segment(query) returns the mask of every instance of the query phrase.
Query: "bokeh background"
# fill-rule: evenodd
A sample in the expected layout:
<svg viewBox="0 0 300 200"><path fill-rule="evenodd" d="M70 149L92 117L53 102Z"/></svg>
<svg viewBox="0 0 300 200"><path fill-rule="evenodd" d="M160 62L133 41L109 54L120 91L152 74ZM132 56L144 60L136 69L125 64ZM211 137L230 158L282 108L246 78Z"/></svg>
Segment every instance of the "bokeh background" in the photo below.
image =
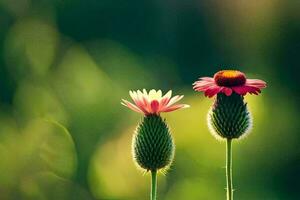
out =
<svg viewBox="0 0 300 200"><path fill-rule="evenodd" d="M246 96L254 119L254 129L246 139L235 142L233 148L235 198L241 200L300 200L300 147L299 99L300 18L300 0L223 1L189 0L151 0L0 0L0 200L14 199L63 200L73 199L126 200L143 200L149 198L150 176L136 169L131 156L131 136L141 116L120 105L121 98L129 99L128 90L133 89L145 89L160 88L165 92L171 88L174 94L185 94L183 102L190 104L191 108L164 115L172 129L176 144L176 159L166 176L160 174L158 196L162 200L214 200L225 199L225 144L214 139L206 127L206 115L212 101L193 91L190 85L200 76L212 76L216 71L227 68L243 70L250 78L261 78L269 84L260 96Z"/></svg>

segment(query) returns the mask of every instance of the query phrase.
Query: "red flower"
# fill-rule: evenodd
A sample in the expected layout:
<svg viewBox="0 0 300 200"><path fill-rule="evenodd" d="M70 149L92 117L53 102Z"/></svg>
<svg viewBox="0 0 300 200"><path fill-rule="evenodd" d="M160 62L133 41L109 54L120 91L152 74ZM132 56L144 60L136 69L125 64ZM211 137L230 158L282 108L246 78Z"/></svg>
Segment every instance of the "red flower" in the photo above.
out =
<svg viewBox="0 0 300 200"><path fill-rule="evenodd" d="M176 103L183 98L183 95L178 96L180 95L174 96L172 99L172 91L167 92L164 96L162 96L162 92L161 90L155 91L157 90L152 90L148 93L144 88L142 93L140 90L136 91L130 91L129 93L134 102L134 104L126 100L122 99L122 100L121 104L127 107L136 112L145 114L146 115L158 115L162 112L169 112L177 110L183 108L187 108L190 106L186 104L174 104Z"/></svg>
<svg viewBox="0 0 300 200"><path fill-rule="evenodd" d="M261 89L266 87L266 83L264 81L256 79L247 79L244 73L241 72L236 70L223 70L216 73L213 78L209 77L205 77L199 78L199 81L197 81L193 84L194 86L194 90L204 92L205 96L209 97L209 98L219 93L225 93L225 95L229 96L234 92L241 95L245 95L248 93L258 95L261 91Z"/></svg>

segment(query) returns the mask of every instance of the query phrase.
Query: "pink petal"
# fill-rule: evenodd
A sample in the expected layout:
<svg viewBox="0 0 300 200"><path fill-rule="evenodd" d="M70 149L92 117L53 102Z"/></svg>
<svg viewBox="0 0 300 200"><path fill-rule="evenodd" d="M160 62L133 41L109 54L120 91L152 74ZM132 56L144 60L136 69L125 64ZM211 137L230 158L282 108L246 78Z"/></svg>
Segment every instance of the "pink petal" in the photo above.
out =
<svg viewBox="0 0 300 200"><path fill-rule="evenodd" d="M210 77L200 77L199 80L203 80L207 81L214 82L214 78Z"/></svg>
<svg viewBox="0 0 300 200"><path fill-rule="evenodd" d="M236 87L232 87L233 91L237 93L237 94L244 95L248 92L246 87L242 86L234 86Z"/></svg>
<svg viewBox="0 0 300 200"><path fill-rule="evenodd" d="M147 98L143 96L142 98L143 104L142 105L144 110L145 110L150 113L151 109L151 106L149 101L147 100L149 99L145 99Z"/></svg>
<svg viewBox="0 0 300 200"><path fill-rule="evenodd" d="M170 99L171 98L166 98L168 97L164 98L160 101L160 106L163 107L167 105L169 103Z"/></svg>
<svg viewBox="0 0 300 200"><path fill-rule="evenodd" d="M166 94L164 95L160 101L160 108L164 107L165 106L169 103L170 99L171 99L172 91L171 90Z"/></svg>
<svg viewBox="0 0 300 200"><path fill-rule="evenodd" d="M208 88L212 86L216 85L215 82L197 81L199 82L195 82L194 85L193 89L196 91L204 91Z"/></svg>
<svg viewBox="0 0 300 200"><path fill-rule="evenodd" d="M261 92L260 88L251 86L245 86L247 85L243 86L246 87L247 92L251 94L254 94L259 95L257 94Z"/></svg>
<svg viewBox="0 0 300 200"><path fill-rule="evenodd" d="M212 86L206 90L205 89L204 95L210 98L219 93L219 92L224 88L216 85L215 85L213 86Z"/></svg>
<svg viewBox="0 0 300 200"><path fill-rule="evenodd" d="M261 94L261 92L260 88L256 87L248 86L244 86L247 87L248 93L258 95L260 92Z"/></svg>
<svg viewBox="0 0 300 200"><path fill-rule="evenodd" d="M231 88L238 94L242 95L246 95L247 93L259 95L257 94L261 92L259 88L257 87L249 86L245 85L243 86L236 86Z"/></svg>
<svg viewBox="0 0 300 200"><path fill-rule="evenodd" d="M129 93L131 97L136 105L142 112L146 114L146 113L150 113L146 110L150 110L145 108L147 108L147 104L148 104L146 99L145 98L144 100L144 95L138 90L137 92L133 91L130 91ZM146 103L145 101L146 100Z"/></svg>
<svg viewBox="0 0 300 200"><path fill-rule="evenodd" d="M122 101L121 104L129 108L134 111L139 113L143 113L143 111L138 108L138 107L131 103L123 99L122 98L123 103Z"/></svg>
<svg viewBox="0 0 300 200"><path fill-rule="evenodd" d="M227 87L223 87L222 90L223 94L224 92L226 96L230 96L232 93L232 89Z"/></svg>
<svg viewBox="0 0 300 200"><path fill-rule="evenodd" d="M252 83L262 84L266 85L266 82L262 80L258 79L247 79L247 82Z"/></svg>
<svg viewBox="0 0 300 200"><path fill-rule="evenodd" d="M149 104L147 100L143 97L140 97L143 99L136 99L135 103L138 108L143 111L143 113L147 114L148 112L149 114L150 109L147 107L149 107L148 104Z"/></svg>
<svg viewBox="0 0 300 200"><path fill-rule="evenodd" d="M170 99L172 95L172 90L170 90L161 98L164 99L162 98L166 98Z"/></svg>
<svg viewBox="0 0 300 200"><path fill-rule="evenodd" d="M211 78L207 79L203 79L199 78L201 79L193 83L193 85L198 85L199 86L208 84L213 83L215 83L214 79Z"/></svg>
<svg viewBox="0 0 300 200"><path fill-rule="evenodd" d="M151 103L151 113L157 113L157 112L159 108L159 102L157 100L153 100Z"/></svg>
<svg viewBox="0 0 300 200"><path fill-rule="evenodd" d="M197 83L214 83L215 82L213 78L207 77L202 77L204 78L199 78L199 80L195 82L194 81L194 85Z"/></svg>
<svg viewBox="0 0 300 200"><path fill-rule="evenodd" d="M190 105L182 104L178 104L176 105L175 105L168 107L163 110L159 111L162 112L169 112L177 110L183 108L188 108L189 106Z"/></svg>
<svg viewBox="0 0 300 200"><path fill-rule="evenodd" d="M244 85L248 86L252 86L260 88L265 88L266 86L266 82L263 81L258 79L247 79L246 84Z"/></svg>
<svg viewBox="0 0 300 200"><path fill-rule="evenodd" d="M170 106L182 99L184 96L185 95L178 95L174 96L174 97L170 99L169 104L168 102L167 106Z"/></svg>
<svg viewBox="0 0 300 200"><path fill-rule="evenodd" d="M210 84L203 85L199 86L201 85L196 85L192 88L196 91L204 91L210 87L216 85L215 83L208 83Z"/></svg>

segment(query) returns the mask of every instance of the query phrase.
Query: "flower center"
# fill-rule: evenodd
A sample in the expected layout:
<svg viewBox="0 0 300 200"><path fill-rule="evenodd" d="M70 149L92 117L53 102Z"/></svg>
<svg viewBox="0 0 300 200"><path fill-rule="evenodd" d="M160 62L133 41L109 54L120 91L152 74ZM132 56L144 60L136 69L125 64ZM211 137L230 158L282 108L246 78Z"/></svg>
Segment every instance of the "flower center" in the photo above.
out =
<svg viewBox="0 0 300 200"><path fill-rule="evenodd" d="M244 85L246 81L246 77L245 74L239 71L235 70L223 70L218 72L214 75L214 79L217 85L222 86L226 86L228 87L233 86L237 86Z"/></svg>

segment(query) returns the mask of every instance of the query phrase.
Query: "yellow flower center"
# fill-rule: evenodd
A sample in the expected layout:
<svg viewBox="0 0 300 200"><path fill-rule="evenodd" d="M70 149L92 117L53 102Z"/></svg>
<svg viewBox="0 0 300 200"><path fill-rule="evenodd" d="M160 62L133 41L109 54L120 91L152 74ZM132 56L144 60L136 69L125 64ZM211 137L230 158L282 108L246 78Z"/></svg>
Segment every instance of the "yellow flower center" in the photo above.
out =
<svg viewBox="0 0 300 200"><path fill-rule="evenodd" d="M230 87L231 86L237 86L244 85L246 81L246 77L245 74L239 71L235 70L223 70L218 72L214 75L214 79L217 85L222 86Z"/></svg>

